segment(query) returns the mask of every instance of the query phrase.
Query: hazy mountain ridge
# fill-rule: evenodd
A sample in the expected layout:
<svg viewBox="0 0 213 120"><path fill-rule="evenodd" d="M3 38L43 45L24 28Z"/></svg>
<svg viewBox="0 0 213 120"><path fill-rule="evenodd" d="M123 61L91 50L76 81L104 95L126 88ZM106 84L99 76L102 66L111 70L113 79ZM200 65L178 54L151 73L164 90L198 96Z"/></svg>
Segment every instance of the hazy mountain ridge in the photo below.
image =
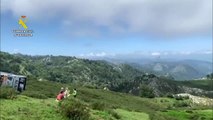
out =
<svg viewBox="0 0 213 120"><path fill-rule="evenodd" d="M169 93L173 94L180 93L184 92L182 88L181 89L182 84L178 84L170 79L170 77L166 76L157 76L148 72L143 70L137 69L128 64L115 64L101 60L96 60L80 59L75 57L61 56L53 56L49 55L45 56L29 56L18 54L12 55L4 52L0 52L1 64L0 71L8 72L18 74L26 75L29 77L34 77L41 80L47 80L59 82L64 83L79 84L83 86L87 86L91 87L102 88L106 87L113 91L129 93L136 95L148 97L160 96L165 95ZM171 65L164 65L157 63L156 70L168 69L169 71ZM186 87L190 89L192 88ZM202 94L202 90L200 94Z"/></svg>
<svg viewBox="0 0 213 120"><path fill-rule="evenodd" d="M204 77L208 74L212 72L212 64L211 62L194 60L190 60L174 61L164 61L160 60L162 61L151 61L148 63L131 63L125 62L128 64L140 70L146 71L152 73L159 75L171 76L175 78L175 80L189 80L198 79Z"/></svg>

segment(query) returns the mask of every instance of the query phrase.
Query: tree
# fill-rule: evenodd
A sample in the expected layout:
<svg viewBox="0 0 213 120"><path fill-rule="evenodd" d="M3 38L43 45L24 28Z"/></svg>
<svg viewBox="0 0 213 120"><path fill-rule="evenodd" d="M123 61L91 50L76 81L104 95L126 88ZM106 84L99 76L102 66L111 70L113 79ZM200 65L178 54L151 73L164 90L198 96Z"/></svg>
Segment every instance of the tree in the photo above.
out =
<svg viewBox="0 0 213 120"><path fill-rule="evenodd" d="M206 75L207 79L213 79L213 73Z"/></svg>
<svg viewBox="0 0 213 120"><path fill-rule="evenodd" d="M140 96L143 97L154 98L155 96L153 89L151 88L147 85L142 84L141 86L140 84Z"/></svg>

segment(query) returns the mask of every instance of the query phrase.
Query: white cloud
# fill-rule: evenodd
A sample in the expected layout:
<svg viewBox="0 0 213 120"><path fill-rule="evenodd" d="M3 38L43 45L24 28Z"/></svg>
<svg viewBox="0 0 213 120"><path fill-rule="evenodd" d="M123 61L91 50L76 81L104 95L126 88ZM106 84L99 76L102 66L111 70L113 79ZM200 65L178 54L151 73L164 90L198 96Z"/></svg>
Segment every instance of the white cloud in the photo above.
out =
<svg viewBox="0 0 213 120"><path fill-rule="evenodd" d="M114 54L111 54L103 52L96 53L92 52L85 54L81 54L78 56L83 57L87 57L85 58L89 57L87 58L92 57L103 57L110 56L114 56Z"/></svg>
<svg viewBox="0 0 213 120"><path fill-rule="evenodd" d="M162 54L159 52L152 52L151 55L154 56L160 56Z"/></svg>
<svg viewBox="0 0 213 120"><path fill-rule="evenodd" d="M106 53L104 52L100 53L97 53L96 56L101 57L106 56Z"/></svg>
<svg viewBox="0 0 213 120"><path fill-rule="evenodd" d="M200 51L201 54L211 54L212 56L213 52L212 50L203 50L205 51Z"/></svg>
<svg viewBox="0 0 213 120"><path fill-rule="evenodd" d="M188 51L183 51L178 54L183 55L189 55L193 53L189 51Z"/></svg>
<svg viewBox="0 0 213 120"><path fill-rule="evenodd" d="M13 49L12 53L19 53L19 49Z"/></svg>
<svg viewBox="0 0 213 120"><path fill-rule="evenodd" d="M198 51L161 51L157 52L153 51L152 53L152 51L148 52L141 52L139 51L130 53L116 54L113 56L140 56L144 57L151 56L183 56L198 55L206 55L204 54L212 55L213 53L213 51L211 50L200 50Z"/></svg>
<svg viewBox="0 0 213 120"><path fill-rule="evenodd" d="M142 33L154 35L156 36L171 37L190 35L205 34L211 33L212 25L212 0L165 0L161 1L143 0L85 0L53 0L49 1L45 0L1 0L2 13L9 11L16 17L23 15L29 16L35 20L40 20L45 21L56 20L60 19L62 24L65 24L76 30L70 32L75 32L80 35L85 34L90 34L87 29L95 31L100 31L103 27L110 31L110 33L116 34L135 33Z"/></svg>
<svg viewBox="0 0 213 120"><path fill-rule="evenodd" d="M153 58L161 58L166 59L166 58L183 59L197 59L208 60L206 61L212 60L212 52L211 50L202 50L198 51L160 51L156 52L152 51L146 52L142 51L138 51L130 53L115 53L97 52L92 52L84 54L79 55L78 57L82 58L95 59L113 58L114 59L130 59Z"/></svg>
<svg viewBox="0 0 213 120"><path fill-rule="evenodd" d="M170 53L166 52L161 53L164 55L168 55Z"/></svg>

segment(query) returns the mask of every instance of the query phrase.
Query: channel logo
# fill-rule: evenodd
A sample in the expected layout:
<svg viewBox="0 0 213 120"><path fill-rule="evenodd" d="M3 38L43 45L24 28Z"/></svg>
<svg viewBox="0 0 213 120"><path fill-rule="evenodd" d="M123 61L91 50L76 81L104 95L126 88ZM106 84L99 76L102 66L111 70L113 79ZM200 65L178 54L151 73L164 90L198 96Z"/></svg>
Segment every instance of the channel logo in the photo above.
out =
<svg viewBox="0 0 213 120"><path fill-rule="evenodd" d="M18 20L19 29L18 27L18 29L14 29L13 32L13 36L16 37L32 37L33 36L33 32L35 32L31 29L27 29L29 28L27 24L28 20L27 16L23 16L25 15L21 16L20 17Z"/></svg>

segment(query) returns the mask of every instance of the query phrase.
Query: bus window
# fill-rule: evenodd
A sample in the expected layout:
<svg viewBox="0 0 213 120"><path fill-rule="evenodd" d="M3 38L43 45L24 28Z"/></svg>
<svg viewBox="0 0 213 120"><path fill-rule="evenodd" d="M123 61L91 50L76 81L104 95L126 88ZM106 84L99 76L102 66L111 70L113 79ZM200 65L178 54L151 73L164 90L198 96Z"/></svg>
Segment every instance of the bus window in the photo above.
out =
<svg viewBox="0 0 213 120"><path fill-rule="evenodd" d="M8 77L8 80L12 81L12 77Z"/></svg>
<svg viewBox="0 0 213 120"><path fill-rule="evenodd" d="M4 77L5 76L1 75L0 82L0 86L1 86L4 79Z"/></svg>

